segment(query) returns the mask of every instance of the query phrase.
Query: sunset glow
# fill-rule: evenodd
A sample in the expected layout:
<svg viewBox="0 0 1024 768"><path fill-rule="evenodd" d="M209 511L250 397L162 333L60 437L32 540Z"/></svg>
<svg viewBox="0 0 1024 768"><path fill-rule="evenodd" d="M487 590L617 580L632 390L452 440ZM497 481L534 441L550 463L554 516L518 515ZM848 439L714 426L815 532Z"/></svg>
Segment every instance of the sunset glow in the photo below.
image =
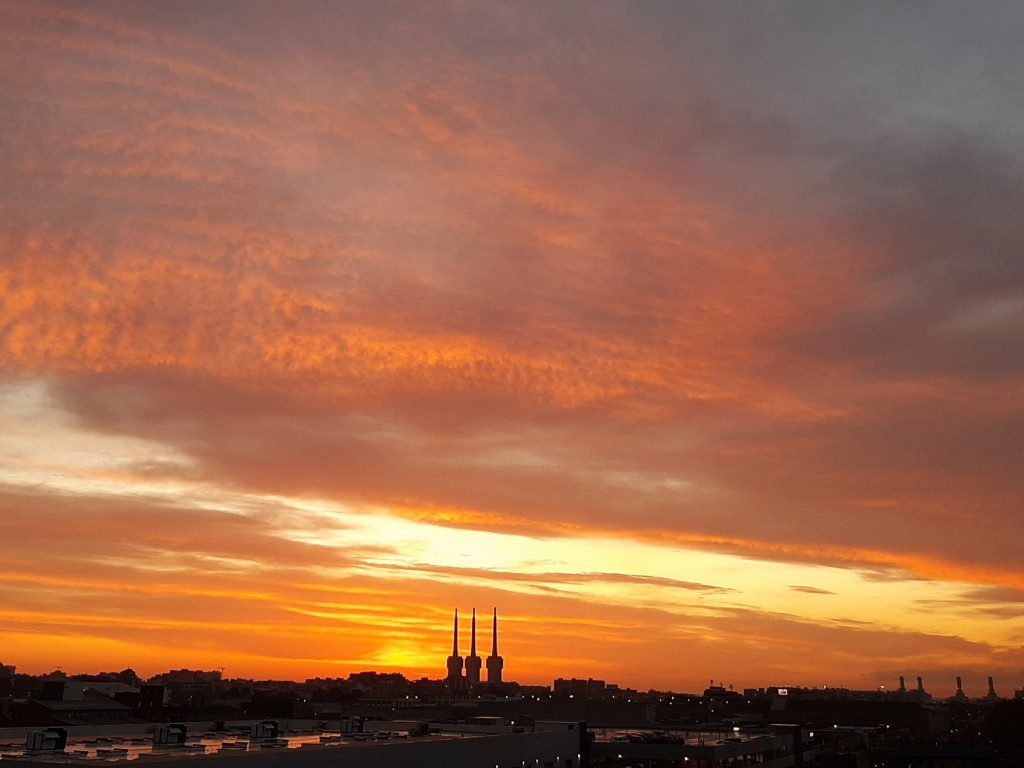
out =
<svg viewBox="0 0 1024 768"><path fill-rule="evenodd" d="M868 688L921 674L934 695L950 695L957 674L977 689L987 675L1024 687L1024 226L1024 122L1012 73L1022 69L1023 7L943 4L530 3L0 2L0 660L26 672L225 667L226 676L303 679L373 669L442 678L454 608L501 611L506 678L528 684L588 675L643 689L701 690L709 678L741 686L829 684Z"/></svg>

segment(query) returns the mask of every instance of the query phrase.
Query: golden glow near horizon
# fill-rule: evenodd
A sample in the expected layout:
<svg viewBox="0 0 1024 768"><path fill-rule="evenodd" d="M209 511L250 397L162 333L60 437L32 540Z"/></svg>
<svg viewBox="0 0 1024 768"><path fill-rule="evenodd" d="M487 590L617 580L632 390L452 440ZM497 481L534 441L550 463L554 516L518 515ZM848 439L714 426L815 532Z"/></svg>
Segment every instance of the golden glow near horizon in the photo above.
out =
<svg viewBox="0 0 1024 768"><path fill-rule="evenodd" d="M33 660L38 632L57 635L45 658L61 651L76 659L130 658L157 668L171 647L152 646L148 634L173 631L211 635L215 649L190 648L189 658L228 661L258 676L265 670L303 670L308 673L384 667L435 676L448 631L449 607L441 600L416 606L414 596L456 590L493 598L495 587L522 607L549 598L602 608L573 613L572 618L502 614L509 657L528 665L538 641L549 633L544 622L554 622L559 636L595 635L627 655L637 638L662 630L683 643L697 634L735 646L740 641L724 628L732 620L748 634L744 619L787 624L795 637L756 638L788 654L806 644L801 632L870 628L874 632L947 636L951 619L964 635L985 633L987 643L1012 645L1024 627L1019 617L997 624L955 604L977 587L969 583L922 579L910 572L875 579L871 568L773 561L593 532L553 532L537 535L450 526L451 509L435 524L430 516L298 497L248 493L206 482L168 484L162 477L130 470L155 455L178 461L170 448L154 441L124 440L83 430L61 415L40 381L6 385L0 393L5 431L5 466L14 467L13 459L35 471L9 471L0 481L29 495L41 482L64 495L85 494L111 506L138 498L157 505L188 498L196 511L254 521L269 539L310 549L310 559L289 565L287 582L254 588L268 564L259 556L204 551L204 521L185 522L179 535L192 543L187 553L168 542L105 553L101 547L67 553L94 575L107 571L120 576L72 582L84 593L103 600L129 595L141 601L170 589L181 596L185 616L152 615L145 610L124 613L112 628L138 640L111 638L111 618L71 609L52 613L44 606L0 609L10 653ZM230 646L229 639L244 631L274 644L301 635L304 648L323 654L281 659ZM5 591L16 599L20 591L33 596L68 592L69 582L39 573L18 577L8 570ZM231 605L231 622L201 609L197 615L189 602ZM267 622L242 616L269 610L286 617ZM618 608L632 616L623 622L600 617ZM339 640L357 653L332 655ZM48 442L36 439L43 425Z"/></svg>
<svg viewBox="0 0 1024 768"><path fill-rule="evenodd" d="M0 2L0 424L0 643L5 661L27 671L224 666L234 676L304 677L378 668L441 677L453 608L500 609L507 678L541 684L556 676L599 676L629 686L699 689L709 677L742 684L864 684L920 673L937 694L964 680L1024 676L1024 571L1020 568L1024 381L1024 293L1019 272L1022 132L1001 74L1024 63L999 14L910 11L892 19L851 7L822 9L798 23L768 6L755 14L635 3L527 9L416 6L401 14L304 0L286 14L257 3L243 14L147 2L125 5Z"/></svg>

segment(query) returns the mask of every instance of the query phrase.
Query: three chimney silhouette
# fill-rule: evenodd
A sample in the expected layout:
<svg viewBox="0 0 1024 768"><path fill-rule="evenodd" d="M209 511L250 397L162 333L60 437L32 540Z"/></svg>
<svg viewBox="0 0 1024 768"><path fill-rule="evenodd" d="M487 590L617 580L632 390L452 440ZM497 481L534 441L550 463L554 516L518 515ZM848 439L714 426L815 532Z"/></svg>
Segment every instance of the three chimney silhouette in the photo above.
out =
<svg viewBox="0 0 1024 768"><path fill-rule="evenodd" d="M453 688L476 685L481 682L482 659L477 655L476 644L476 615L474 607L472 615L471 633L471 654L465 660L459 655L458 642L458 608L455 611L452 655L447 658L447 684ZM487 682L490 684L502 682L503 658L498 655L497 628L497 612L495 607L493 615L491 655L486 658ZM463 678L463 668L465 668L465 675Z"/></svg>

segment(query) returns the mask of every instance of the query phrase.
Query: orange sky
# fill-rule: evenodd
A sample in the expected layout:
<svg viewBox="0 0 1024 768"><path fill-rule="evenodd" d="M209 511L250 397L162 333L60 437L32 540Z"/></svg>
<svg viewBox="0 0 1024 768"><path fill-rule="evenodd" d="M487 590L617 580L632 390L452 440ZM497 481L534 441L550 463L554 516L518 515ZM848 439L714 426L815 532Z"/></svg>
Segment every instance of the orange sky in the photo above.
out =
<svg viewBox="0 0 1024 768"><path fill-rule="evenodd" d="M840 685L868 688L921 674L936 695L995 676L1002 693L1024 686L1023 479L1024 336L1023 123L1015 110L1022 10L949 5L763 6L664 2L572 5L479 3L0 3L0 660L27 672L225 667L227 676L304 678L374 669L442 677L453 609L500 610L506 677L534 684L587 675L642 688L700 689L712 678L737 685Z"/></svg>

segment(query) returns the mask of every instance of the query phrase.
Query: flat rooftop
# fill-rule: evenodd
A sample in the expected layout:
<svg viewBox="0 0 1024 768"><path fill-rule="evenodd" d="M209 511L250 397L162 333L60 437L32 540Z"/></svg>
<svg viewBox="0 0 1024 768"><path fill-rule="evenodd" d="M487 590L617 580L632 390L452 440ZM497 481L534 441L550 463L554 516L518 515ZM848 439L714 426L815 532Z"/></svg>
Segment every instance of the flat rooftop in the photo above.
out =
<svg viewBox="0 0 1024 768"><path fill-rule="evenodd" d="M309 749L329 749L390 740L407 740L411 738L407 732L382 730L343 734L337 730L311 730L283 732L275 738L266 739L250 738L247 729L187 735L185 743L169 745L154 745L152 735L69 736L64 751L31 751L26 749L25 741L0 740L0 760L54 763L152 761L226 754L254 753L278 750ZM413 737L418 741L433 741L457 738L450 734ZM34 730L53 730L41 728Z"/></svg>
<svg viewBox="0 0 1024 768"><path fill-rule="evenodd" d="M641 728L590 728L596 742L618 742L685 745L690 746L712 746L731 743L743 743L777 735L778 734L762 726L752 727L731 728L698 727L663 729Z"/></svg>

